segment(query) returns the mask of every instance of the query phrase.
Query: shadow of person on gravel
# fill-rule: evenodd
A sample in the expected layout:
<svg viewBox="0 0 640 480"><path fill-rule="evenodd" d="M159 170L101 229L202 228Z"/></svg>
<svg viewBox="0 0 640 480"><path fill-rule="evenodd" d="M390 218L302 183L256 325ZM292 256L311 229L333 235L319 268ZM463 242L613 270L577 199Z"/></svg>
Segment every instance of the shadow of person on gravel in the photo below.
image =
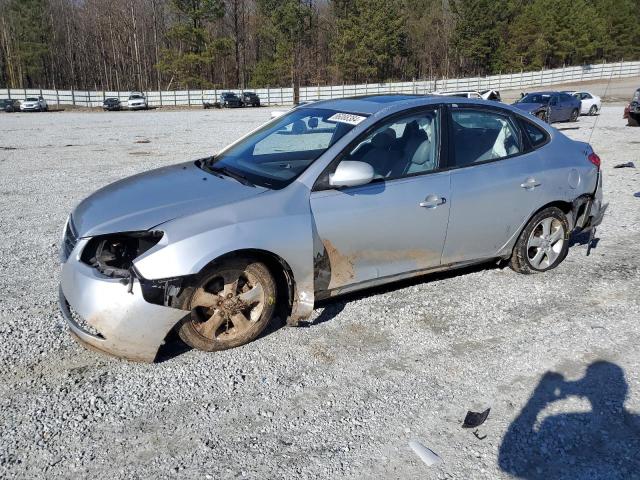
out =
<svg viewBox="0 0 640 480"><path fill-rule="evenodd" d="M509 427L500 447L498 462L502 470L518 478L529 479L623 479L640 478L640 416L630 413L623 407L628 389L622 368L612 362L598 361L590 364L583 379L567 382L560 373L546 372L523 409ZM590 412L556 414L540 419L540 414L554 402L572 396L588 399L592 408Z"/></svg>

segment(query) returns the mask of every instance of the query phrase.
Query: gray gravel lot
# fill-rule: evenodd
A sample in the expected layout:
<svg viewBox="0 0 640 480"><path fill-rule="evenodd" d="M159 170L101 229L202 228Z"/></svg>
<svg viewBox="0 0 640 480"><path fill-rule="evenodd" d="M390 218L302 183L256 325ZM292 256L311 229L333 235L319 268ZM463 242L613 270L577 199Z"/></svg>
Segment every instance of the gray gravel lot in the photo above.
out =
<svg viewBox="0 0 640 480"><path fill-rule="evenodd" d="M640 399L640 199L632 195L640 190L640 130L624 127L621 104L606 104L590 142L603 159L605 194L611 206L598 233L599 242L588 258L579 239L560 268L546 274L527 276L491 266L424 278L341 298L317 307L310 328L280 328L242 348L211 354L189 351L152 365L130 363L92 352L73 342L57 309L58 249L63 222L74 205L94 190L124 176L210 153L269 118L269 109L225 111L72 112L0 115L0 448L0 478L395 478L502 478L521 471L529 458L546 468L559 467L567 478L622 478L637 476ZM491 406L491 414L476 436L460 426L468 409L479 411ZM426 467L407 445L416 438L445 460L441 466ZM588 140L595 117L581 117L579 123L560 125L572 139ZM594 464L581 469L572 461L585 452L594 452ZM547 418L561 432L530 426ZM638 169L612 169L614 164L634 160ZM581 381L588 366L601 359L612 363L598 365ZM537 478L549 470L535 468L523 478ZM573 382L561 382L544 374L551 370Z"/></svg>

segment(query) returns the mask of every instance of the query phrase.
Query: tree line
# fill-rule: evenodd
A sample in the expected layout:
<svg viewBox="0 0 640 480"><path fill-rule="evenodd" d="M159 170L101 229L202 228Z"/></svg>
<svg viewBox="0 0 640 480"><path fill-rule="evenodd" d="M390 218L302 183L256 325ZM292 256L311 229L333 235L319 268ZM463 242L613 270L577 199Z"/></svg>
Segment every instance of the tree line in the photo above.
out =
<svg viewBox="0 0 640 480"><path fill-rule="evenodd" d="M231 88L376 82L488 74L640 58L640 0L0 0L0 87L118 90L158 90L196 88Z"/></svg>

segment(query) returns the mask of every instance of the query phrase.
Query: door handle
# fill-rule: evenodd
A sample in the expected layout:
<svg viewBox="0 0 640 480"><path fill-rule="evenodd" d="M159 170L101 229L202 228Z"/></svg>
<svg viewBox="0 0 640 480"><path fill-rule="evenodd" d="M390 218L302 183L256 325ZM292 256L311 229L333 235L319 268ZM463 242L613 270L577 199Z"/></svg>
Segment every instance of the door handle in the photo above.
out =
<svg viewBox="0 0 640 480"><path fill-rule="evenodd" d="M541 183L536 181L535 179L530 177L531 178L527 178L524 182L520 184L521 187L529 190L541 185Z"/></svg>
<svg viewBox="0 0 640 480"><path fill-rule="evenodd" d="M421 207L428 208L430 209L435 208L440 205L442 205L446 203L446 198L431 194L426 197L424 201L420 202L419 205Z"/></svg>

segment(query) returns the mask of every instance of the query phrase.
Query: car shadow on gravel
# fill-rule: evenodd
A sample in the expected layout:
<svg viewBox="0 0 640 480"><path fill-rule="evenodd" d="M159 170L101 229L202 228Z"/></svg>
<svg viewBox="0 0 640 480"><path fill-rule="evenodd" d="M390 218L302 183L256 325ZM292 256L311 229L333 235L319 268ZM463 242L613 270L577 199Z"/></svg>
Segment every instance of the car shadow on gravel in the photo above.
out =
<svg viewBox="0 0 640 480"><path fill-rule="evenodd" d="M548 372L544 375L525 406L508 428L499 450L498 463L502 470L518 478L529 479L615 479L638 478L640 470L640 416L626 410L624 404L628 391L623 369L615 363L604 361L596 361L588 366L584 377L576 381L567 381L560 373ZM591 404L591 411L566 413L543 416L544 409L555 410L553 403L570 397L585 399Z"/></svg>
<svg viewBox="0 0 640 480"><path fill-rule="evenodd" d="M364 289L356 292L348 293L335 296L328 299L321 300L316 302L314 309L323 308L323 311L312 322L302 322L300 326L305 327L312 327L330 321L342 312L348 303L381 294L385 294L413 286L421 284L429 283L487 270L499 269L504 268L504 262L494 263L484 263L462 268L455 269L441 272L429 273L412 278L398 281L383 285Z"/></svg>

